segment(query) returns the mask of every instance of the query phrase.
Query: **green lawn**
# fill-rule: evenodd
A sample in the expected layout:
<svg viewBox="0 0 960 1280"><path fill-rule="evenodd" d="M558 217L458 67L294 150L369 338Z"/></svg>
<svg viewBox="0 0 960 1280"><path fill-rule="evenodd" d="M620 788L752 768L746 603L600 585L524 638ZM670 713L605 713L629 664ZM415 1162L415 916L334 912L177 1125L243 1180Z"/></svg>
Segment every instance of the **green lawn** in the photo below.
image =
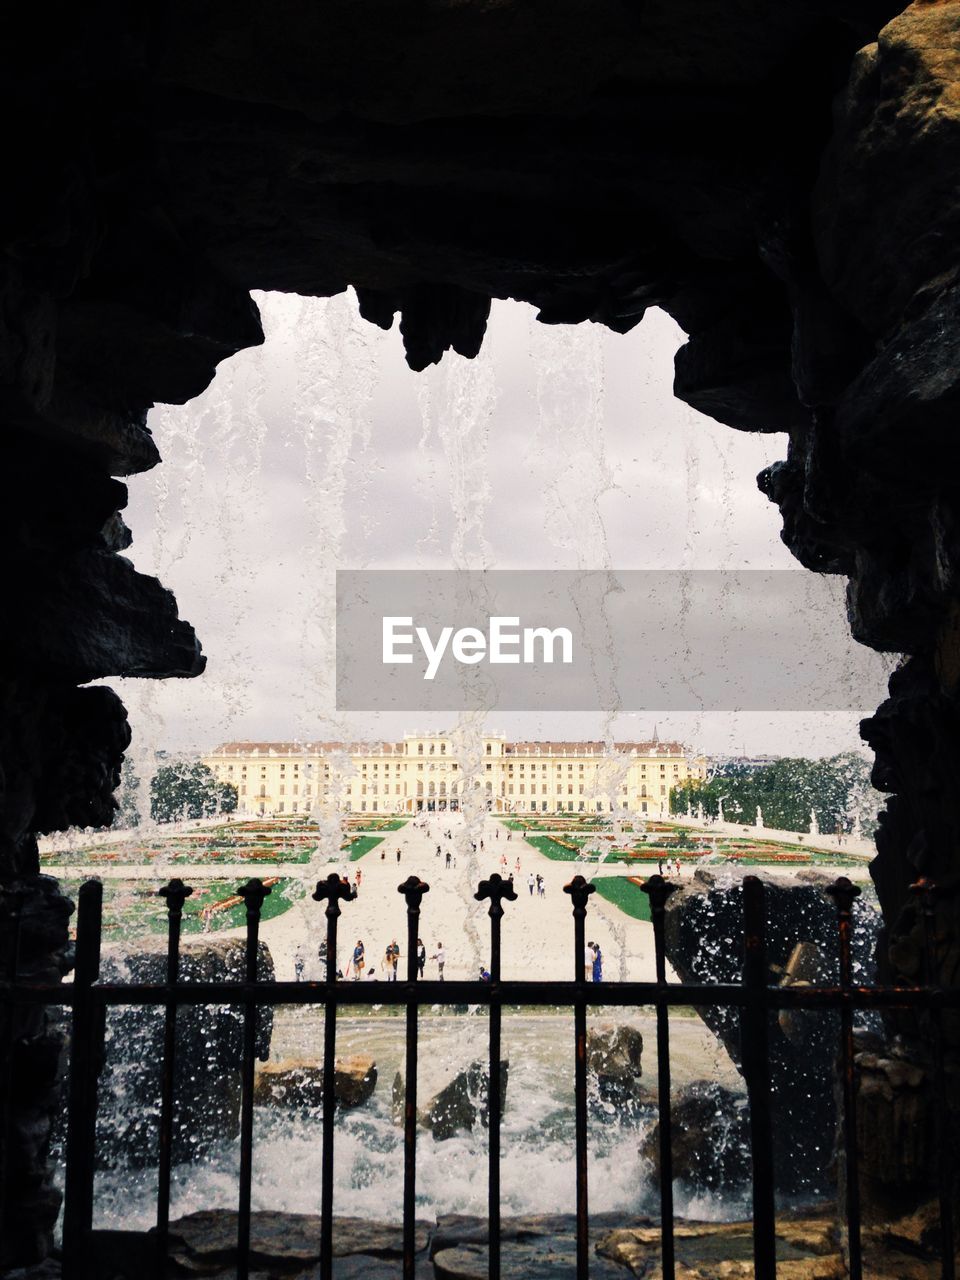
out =
<svg viewBox="0 0 960 1280"><path fill-rule="evenodd" d="M613 877L600 877L593 881L597 893L619 908L626 914L636 919L646 921L651 921L649 897L639 886L627 878Z"/></svg>
<svg viewBox="0 0 960 1280"><path fill-rule="evenodd" d="M351 821L350 826L352 830L390 832L398 830L405 826L410 819L403 817L388 819L370 819L369 822L363 820Z"/></svg>
<svg viewBox="0 0 960 1280"><path fill-rule="evenodd" d="M165 900L158 895L156 888L141 881L111 880L103 881L103 936L105 941L167 932L167 913ZM198 934L242 927L246 921L246 908L242 900L211 915L209 928L205 928L202 912L204 908L235 897L238 886L236 880L204 881L194 886L194 891L184 905L182 928L184 934ZM261 920L266 921L287 911L304 894L304 885L299 881L283 877L275 882L261 909ZM61 888L66 895L75 899L80 882L61 881Z"/></svg>
<svg viewBox="0 0 960 1280"><path fill-rule="evenodd" d="M383 842L384 837L363 835L353 839L350 846L349 861L355 861L361 858L371 851L375 847Z"/></svg>

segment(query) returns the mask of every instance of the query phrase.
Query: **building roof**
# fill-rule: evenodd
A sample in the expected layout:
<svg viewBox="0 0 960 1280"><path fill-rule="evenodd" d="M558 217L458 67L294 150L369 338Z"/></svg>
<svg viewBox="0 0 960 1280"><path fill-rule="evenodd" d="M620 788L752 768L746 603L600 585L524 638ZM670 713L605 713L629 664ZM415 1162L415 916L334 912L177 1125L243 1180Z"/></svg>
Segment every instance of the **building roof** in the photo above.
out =
<svg viewBox="0 0 960 1280"><path fill-rule="evenodd" d="M609 749L608 744L601 740L567 741L533 741L506 742L504 750L507 755L535 755L564 754L607 755ZM680 743L651 740L644 742L618 742L613 745L613 750L619 754L656 755L685 755L685 747Z"/></svg>
<svg viewBox="0 0 960 1280"><path fill-rule="evenodd" d="M235 741L222 744L215 748L209 755L268 756L279 756L330 755L338 753L404 755L403 744L387 742L375 743L366 742L310 741L285 742L281 741Z"/></svg>
<svg viewBox="0 0 960 1280"><path fill-rule="evenodd" d="M370 742L300 741L235 741L221 744L210 755L256 756L260 757L281 756L295 757L311 755L356 754L393 756L405 754L404 742ZM608 753L607 744L601 740L567 741L530 741L504 742L504 754L508 756L553 755L590 755L603 756ZM684 756L685 749L682 743L652 740L643 742L617 742L613 748L616 753L643 756Z"/></svg>

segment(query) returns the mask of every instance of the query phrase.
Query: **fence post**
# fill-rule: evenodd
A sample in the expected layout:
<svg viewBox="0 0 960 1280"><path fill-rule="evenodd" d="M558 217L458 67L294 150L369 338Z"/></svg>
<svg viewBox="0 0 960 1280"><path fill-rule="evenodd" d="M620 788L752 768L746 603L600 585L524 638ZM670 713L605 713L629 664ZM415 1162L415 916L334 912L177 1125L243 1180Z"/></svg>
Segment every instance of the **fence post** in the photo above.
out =
<svg viewBox="0 0 960 1280"><path fill-rule="evenodd" d="M88 1271L90 1234L93 1216L95 1164L97 1081L102 1045L98 1045L98 1033L102 1027L91 989L99 977L102 918L102 883L88 880L80 887L77 897L77 938L74 972L74 997L71 1039L63 1237L63 1269L67 1280L81 1280Z"/></svg>
<svg viewBox="0 0 960 1280"><path fill-rule="evenodd" d="M574 997L575 1039L575 1123L576 1159L577 1280L587 1280L589 1273L588 1156L587 1123L587 1074L586 1063L585 920L588 898L595 890L595 886L578 873L563 889L570 896L573 902L576 993Z"/></svg>
<svg viewBox="0 0 960 1280"><path fill-rule="evenodd" d="M332 1280L332 1235L334 1172L333 1162L335 1105L335 1051L337 1004L335 996L337 929L341 901L350 901L356 897L356 891L347 880L333 872L317 883L313 896L316 901L326 900L327 943L323 1075L322 1079L321 1228L320 1280Z"/></svg>
<svg viewBox="0 0 960 1280"><path fill-rule="evenodd" d="M862 1280L862 1260L856 1106L857 1102L857 1088L853 1038L853 1013L850 998L852 981L851 932L853 903L861 892L847 877L841 876L825 891L833 899L838 912L839 976L842 999L840 1010L841 1032L840 1061L843 1102L843 1128L845 1171L845 1200L848 1246L848 1265L850 1280Z"/></svg>
<svg viewBox="0 0 960 1280"><path fill-rule="evenodd" d="M501 963L501 923L503 915L502 900L515 901L518 895L509 881L495 873L480 883L474 896L477 901L489 900L488 913L491 923L489 1034L488 1129L488 1280L500 1280L501 1269L500 1228L500 1145L502 1096L500 1070L501 1050L502 1009L500 1001Z"/></svg>
<svg viewBox="0 0 960 1280"><path fill-rule="evenodd" d="M174 1087L176 1052L176 987L179 976L179 952L183 907L186 900L194 891L178 878L174 878L157 892L166 900L168 915L168 927L166 981L168 992L165 1004L164 1039L161 1088L161 1106L159 1127L158 1176L158 1191L156 1224L158 1268L161 1273L166 1263L171 1176Z"/></svg>
<svg viewBox="0 0 960 1280"><path fill-rule="evenodd" d="M250 989L258 980L259 927L263 902L272 890L259 879L253 878L236 891L246 902L246 936L245 953L243 1038L241 1078L240 1179L238 1200L237 1280L247 1280L249 1273L252 1168L254 1064L260 1007L252 1000Z"/></svg>
<svg viewBox="0 0 960 1280"><path fill-rule="evenodd" d="M764 886L757 876L747 875L743 881L744 958L743 978L746 1000L741 1016L741 1062L748 1090L750 1116L752 1175L754 1267L756 1280L773 1280L776 1274L776 1230L770 1099L770 1078L768 1032L768 977Z"/></svg>
<svg viewBox="0 0 960 1280"><path fill-rule="evenodd" d="M938 1133L938 1165L939 1211L941 1227L941 1280L955 1280L956 1271L953 1210L953 1166L951 1131L954 1124L946 1078L943 1041L942 996L936 954L936 928L935 905L937 886L928 877L920 877L911 888L919 898L924 958L925 981L929 991L929 1014L934 1067L934 1084L937 1111L940 1118Z"/></svg>
<svg viewBox="0 0 960 1280"><path fill-rule="evenodd" d="M660 1179L661 1221L661 1268L663 1280L673 1280L675 1273L674 1223L670 1050L668 1008L661 998L656 1005L657 1032L658 1100ZM661 995L666 986L665 931L665 904L678 886L669 883L659 875L652 875L640 886L649 897L655 947L656 979Z"/></svg>
<svg viewBox="0 0 960 1280"><path fill-rule="evenodd" d="M404 1096L404 1168L403 1213L404 1246L403 1269L404 1280L414 1280L415 1271L416 1193L416 1143L418 1064L418 1005L416 1001L415 984L417 977L417 948L422 897L429 891L429 885L413 875L397 888L405 898L407 909L407 984L405 1077Z"/></svg>

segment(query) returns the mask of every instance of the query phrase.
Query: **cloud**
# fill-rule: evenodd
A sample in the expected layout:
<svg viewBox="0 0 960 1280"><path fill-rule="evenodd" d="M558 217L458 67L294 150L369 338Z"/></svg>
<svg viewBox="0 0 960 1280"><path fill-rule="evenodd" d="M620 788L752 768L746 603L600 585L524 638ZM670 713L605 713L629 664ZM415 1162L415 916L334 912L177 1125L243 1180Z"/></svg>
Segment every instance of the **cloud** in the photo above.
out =
<svg viewBox="0 0 960 1280"><path fill-rule="evenodd" d="M159 407L150 417L164 463L129 482L133 562L171 587L209 654L208 673L197 681L113 682L129 706L139 747L208 747L220 738L332 734L337 728L386 738L420 726L389 718L343 720L333 710L333 581L336 567L659 568L795 568L779 539L779 514L756 489L755 473L785 453L785 436L737 433L690 410L672 398L672 359L684 336L667 316L655 311L624 337L593 326L546 328L519 304L495 303L485 348L475 363L448 353L441 365L416 375L405 366L398 331L383 332L359 320L353 295L322 299L261 295L267 344L224 363L205 395L183 407ZM752 751L781 750L798 732L785 721L709 721L687 716L671 720L670 733L721 742L749 733ZM595 733L590 716L500 716L497 723L519 736ZM844 725L803 723L809 750L856 744L852 716ZM623 731L639 733L635 719Z"/></svg>

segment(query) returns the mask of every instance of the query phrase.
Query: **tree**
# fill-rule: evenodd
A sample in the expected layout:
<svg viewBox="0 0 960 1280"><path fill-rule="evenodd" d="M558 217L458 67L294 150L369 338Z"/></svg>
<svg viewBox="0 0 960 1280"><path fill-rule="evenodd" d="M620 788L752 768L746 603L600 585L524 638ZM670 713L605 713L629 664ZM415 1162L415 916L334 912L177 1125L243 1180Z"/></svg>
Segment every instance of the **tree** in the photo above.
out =
<svg viewBox="0 0 960 1280"><path fill-rule="evenodd" d="M167 822L213 816L217 814L235 812L239 796L233 784L218 782L211 770L204 763L184 761L160 767L151 782L151 815L156 822Z"/></svg>
<svg viewBox="0 0 960 1280"><path fill-rule="evenodd" d="M864 756L851 752L823 759L785 758L751 771L726 770L706 782L689 779L671 792L670 811L675 814L696 813L701 803L706 816L718 817L721 800L725 817L747 824L753 823L759 806L766 826L784 831L807 832L814 813L820 832L833 834L838 828L849 832L857 815L866 836L874 830L879 797L869 784L869 766Z"/></svg>

